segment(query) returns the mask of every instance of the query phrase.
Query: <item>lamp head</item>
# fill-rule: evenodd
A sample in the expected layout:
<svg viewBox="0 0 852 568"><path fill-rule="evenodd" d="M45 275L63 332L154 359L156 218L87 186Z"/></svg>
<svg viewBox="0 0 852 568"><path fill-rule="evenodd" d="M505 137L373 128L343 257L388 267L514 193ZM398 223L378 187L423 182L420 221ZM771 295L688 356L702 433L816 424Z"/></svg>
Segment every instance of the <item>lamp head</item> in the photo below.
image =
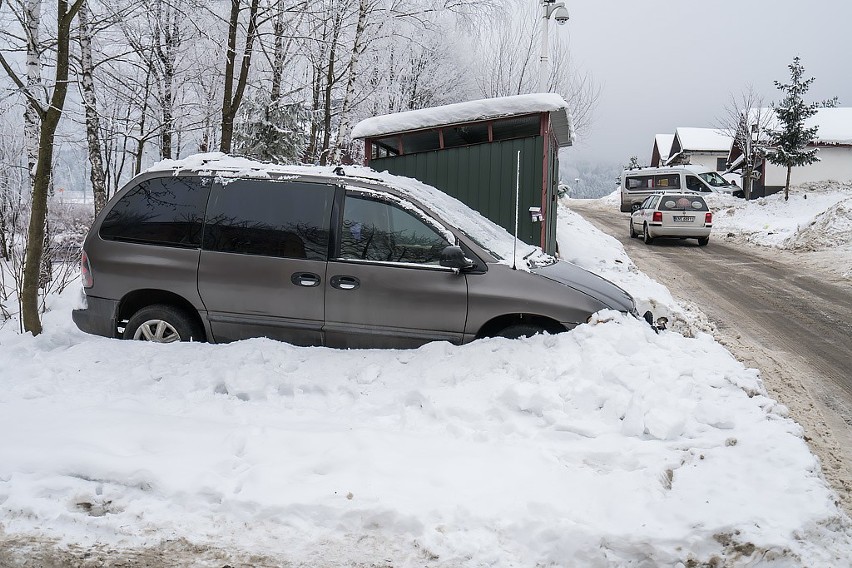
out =
<svg viewBox="0 0 852 568"><path fill-rule="evenodd" d="M563 6L556 9L554 16L556 21L560 25L564 25L569 19L569 14L567 9Z"/></svg>

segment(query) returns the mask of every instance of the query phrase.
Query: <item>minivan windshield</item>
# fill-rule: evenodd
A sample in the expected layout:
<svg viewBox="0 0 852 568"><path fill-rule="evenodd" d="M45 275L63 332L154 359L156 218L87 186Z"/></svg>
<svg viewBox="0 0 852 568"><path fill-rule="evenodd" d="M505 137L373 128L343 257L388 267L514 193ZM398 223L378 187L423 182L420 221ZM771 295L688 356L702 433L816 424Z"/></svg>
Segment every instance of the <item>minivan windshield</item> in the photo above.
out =
<svg viewBox="0 0 852 568"><path fill-rule="evenodd" d="M702 179L712 187L725 187L731 185L722 176L715 172L707 172L698 174Z"/></svg>

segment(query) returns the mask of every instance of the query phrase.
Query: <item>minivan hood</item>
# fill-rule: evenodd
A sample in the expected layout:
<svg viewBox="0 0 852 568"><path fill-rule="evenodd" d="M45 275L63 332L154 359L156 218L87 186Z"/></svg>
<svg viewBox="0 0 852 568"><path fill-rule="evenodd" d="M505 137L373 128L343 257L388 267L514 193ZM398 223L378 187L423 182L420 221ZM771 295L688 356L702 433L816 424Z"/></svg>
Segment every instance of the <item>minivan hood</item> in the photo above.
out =
<svg viewBox="0 0 852 568"><path fill-rule="evenodd" d="M636 312L634 300L629 294L615 284L576 265L566 261L560 261L546 266L531 269L532 273L565 285L588 295L612 309L623 312L635 314Z"/></svg>

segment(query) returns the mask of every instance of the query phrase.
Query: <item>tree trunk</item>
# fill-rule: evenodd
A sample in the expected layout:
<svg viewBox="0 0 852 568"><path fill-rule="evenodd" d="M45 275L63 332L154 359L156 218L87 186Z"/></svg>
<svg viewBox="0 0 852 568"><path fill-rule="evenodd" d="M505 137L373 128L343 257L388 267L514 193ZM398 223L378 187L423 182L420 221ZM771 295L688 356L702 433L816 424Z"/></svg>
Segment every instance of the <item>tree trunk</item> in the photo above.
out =
<svg viewBox="0 0 852 568"><path fill-rule="evenodd" d="M231 152L232 146L234 121L246 88L251 62L253 44L257 31L257 14L259 6L259 0L252 0L249 9L249 21L239 76L235 88L233 75L235 68L237 32L238 26L241 0L231 0L231 12L229 22L229 26L222 111L222 134L220 142L220 151L227 153Z"/></svg>
<svg viewBox="0 0 852 568"><path fill-rule="evenodd" d="M55 132L59 123L67 92L68 84L70 29L72 21L84 0L76 0L72 6L68 8L68 0L57 0L57 30L55 83L49 106L43 116L40 128L38 159L36 165L32 194L32 203L21 295L21 306L24 329L34 335L40 334L42 330L40 319L38 295L39 274L44 250L45 224L47 216L47 199L51 181Z"/></svg>
<svg viewBox="0 0 852 568"><path fill-rule="evenodd" d="M332 111L332 92L335 81L334 68L336 53L337 43L339 39L343 15L336 13L332 30L331 42L328 59L328 65L326 71L326 81L324 93L323 110L323 139L319 155L319 161L320 165L327 165L328 159L331 133Z"/></svg>
<svg viewBox="0 0 852 568"><path fill-rule="evenodd" d="M786 181L785 188L785 201L788 201L789 197L789 189L790 185L791 177L792 166L788 166L787 169Z"/></svg>
<svg viewBox="0 0 852 568"><path fill-rule="evenodd" d="M107 201L106 180L103 163L100 139L100 129L99 116L97 111L93 75L93 63L91 45L91 29L89 23L89 7L84 4L81 8L78 15L79 20L80 36L79 40L81 52L81 89L85 111L86 133L90 166L90 178L92 185L95 217L102 210Z"/></svg>
<svg viewBox="0 0 852 568"><path fill-rule="evenodd" d="M28 92L39 103L40 109L32 104L27 104L24 113L24 129L29 177L31 187L34 182L35 171L39 152L39 133L43 103L42 67L40 55L40 43L39 39L42 4L42 0L27 0L25 7L25 28L27 49L26 64L27 75L26 86Z"/></svg>
<svg viewBox="0 0 852 568"><path fill-rule="evenodd" d="M333 163L339 163L342 157L341 144L344 137L349 135L350 123L350 109L354 92L357 67L360 56L364 49L363 42L363 37L366 26L366 20L370 10L370 0L360 0L358 16L352 50L348 67L348 75L343 102L340 113L340 122L331 155Z"/></svg>

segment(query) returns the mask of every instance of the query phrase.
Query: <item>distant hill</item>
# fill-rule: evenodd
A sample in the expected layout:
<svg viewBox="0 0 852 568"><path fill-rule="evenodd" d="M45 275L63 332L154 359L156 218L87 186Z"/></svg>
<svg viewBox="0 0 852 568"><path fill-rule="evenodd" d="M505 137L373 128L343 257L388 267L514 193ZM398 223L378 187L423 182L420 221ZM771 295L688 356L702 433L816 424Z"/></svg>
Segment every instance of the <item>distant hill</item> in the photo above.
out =
<svg viewBox="0 0 852 568"><path fill-rule="evenodd" d="M612 193L616 186L616 181L620 176L623 169L622 165L618 163L594 162L583 160L574 162L570 160L560 159L560 178L561 184L569 186L569 197L584 199L596 199Z"/></svg>

